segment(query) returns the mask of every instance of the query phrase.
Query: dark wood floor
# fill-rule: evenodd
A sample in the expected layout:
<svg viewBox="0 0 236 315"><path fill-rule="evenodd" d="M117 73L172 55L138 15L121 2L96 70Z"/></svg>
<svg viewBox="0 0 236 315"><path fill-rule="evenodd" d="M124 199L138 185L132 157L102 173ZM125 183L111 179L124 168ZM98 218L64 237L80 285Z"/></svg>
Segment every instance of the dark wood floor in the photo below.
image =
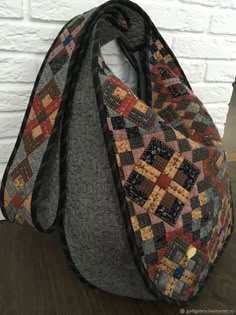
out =
<svg viewBox="0 0 236 315"><path fill-rule="evenodd" d="M123 314L159 314L163 315L174 314L181 314L180 309L175 307L164 305L158 302L146 302L112 295L96 289L85 288L81 286L77 278L67 266L57 233L47 235L35 232L29 228L25 228L2 221L0 225L0 315L66 315L83 314L87 315L94 314L110 315ZM236 306L236 231L233 235L218 263L210 276L206 285L193 305L185 309L186 313L192 309L198 310L235 310L230 314L235 314ZM236 162L231 162L229 167L235 193L236 191ZM212 311L211 314L226 314L222 312L216 313Z"/></svg>

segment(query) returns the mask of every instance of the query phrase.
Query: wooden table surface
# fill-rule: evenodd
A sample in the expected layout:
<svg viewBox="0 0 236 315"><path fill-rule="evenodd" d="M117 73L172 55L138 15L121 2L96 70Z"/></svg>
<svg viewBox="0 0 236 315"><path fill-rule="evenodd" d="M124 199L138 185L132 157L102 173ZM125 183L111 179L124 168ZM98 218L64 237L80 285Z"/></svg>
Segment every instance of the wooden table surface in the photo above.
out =
<svg viewBox="0 0 236 315"><path fill-rule="evenodd" d="M195 303L181 311L178 307L165 305L159 302L148 302L117 296L103 292L97 289L86 288L82 286L77 278L67 265L57 232L48 235L39 233L31 229L1 221L0 226L0 315L74 315L78 314L84 315L97 314L106 315L159 314L163 315L187 313L192 314L198 310L200 314L236 314L236 234L235 230L223 253ZM233 189L236 198L236 162L230 162L229 167L229 173L232 179Z"/></svg>

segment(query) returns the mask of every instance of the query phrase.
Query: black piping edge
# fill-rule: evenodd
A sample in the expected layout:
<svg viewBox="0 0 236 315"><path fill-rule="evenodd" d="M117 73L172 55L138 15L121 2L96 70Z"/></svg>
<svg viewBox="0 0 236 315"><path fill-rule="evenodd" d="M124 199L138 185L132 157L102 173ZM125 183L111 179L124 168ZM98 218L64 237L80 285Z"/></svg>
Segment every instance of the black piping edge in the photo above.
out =
<svg viewBox="0 0 236 315"><path fill-rule="evenodd" d="M224 243L213 264L210 265L207 275L202 283L201 283L197 294L193 296L187 301L177 301L173 299L166 296L157 290L154 285L150 280L148 276L147 272L138 253L137 245L135 241L135 236L131 224L128 212L126 199L125 199L119 175L119 171L117 165L111 137L107 124L106 119L107 115L107 111L104 104L100 81L98 75L98 70L99 68L97 60L98 55L99 51L99 30L97 30L96 37L96 41L93 48L93 57L92 64L93 78L96 94L97 101L101 124L103 130L104 138L112 172L120 203L121 209L123 215L124 221L126 227L129 243L134 260L135 264L143 279L146 285L148 290L162 302L180 307L184 307L188 306L194 302L203 288L207 282L209 275L214 268L217 263L219 258L222 254L224 249L228 243L232 235L234 225L233 221L234 215L232 206L232 223L230 231L224 242ZM122 4L124 2L132 8L135 8L137 12L143 15L142 9L138 6L130 1L122 0Z"/></svg>

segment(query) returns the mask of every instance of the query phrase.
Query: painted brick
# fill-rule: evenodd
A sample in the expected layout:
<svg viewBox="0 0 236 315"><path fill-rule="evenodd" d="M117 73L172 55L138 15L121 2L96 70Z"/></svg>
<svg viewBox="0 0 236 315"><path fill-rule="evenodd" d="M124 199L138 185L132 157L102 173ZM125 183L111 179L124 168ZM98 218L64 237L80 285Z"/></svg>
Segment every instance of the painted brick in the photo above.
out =
<svg viewBox="0 0 236 315"><path fill-rule="evenodd" d="M226 121L228 109L228 103L218 103L214 104L207 104L205 105L210 115L212 116L215 123L219 131L221 136L223 136L224 132L224 125Z"/></svg>
<svg viewBox="0 0 236 315"><path fill-rule="evenodd" d="M223 10L223 13L221 9L220 13L213 15L211 23L210 30L212 33L223 34L236 34L236 10Z"/></svg>
<svg viewBox="0 0 236 315"><path fill-rule="evenodd" d="M205 70L205 63L200 61L196 61L186 60L188 61L179 60L179 62L189 81L192 82L201 82L203 79L204 74Z"/></svg>
<svg viewBox="0 0 236 315"><path fill-rule="evenodd" d="M185 3L190 3L199 4L207 6L216 6L218 4L218 0L180 0Z"/></svg>
<svg viewBox="0 0 236 315"><path fill-rule="evenodd" d="M100 5L98 4L102 3L106 1L96 1L92 0L86 1L82 1L78 2L77 0L73 0L69 1L65 0L59 0L55 1L43 0L38 1L36 0L31 0L31 17L35 19L47 20L58 21L66 21L94 7Z"/></svg>
<svg viewBox="0 0 236 315"><path fill-rule="evenodd" d="M198 8L190 9L188 6L187 8L183 5L177 8L171 4L167 5L155 5L155 10L152 5L147 4L145 7L146 11L149 15L153 21L156 26L160 29L194 32L203 32L206 28L208 24L208 16L209 12L208 12L207 8L203 8L199 9Z"/></svg>
<svg viewBox="0 0 236 315"><path fill-rule="evenodd" d="M13 114L5 113L0 115L0 138L10 137L14 137L18 135L24 112L19 112Z"/></svg>
<svg viewBox="0 0 236 315"><path fill-rule="evenodd" d="M17 85L17 86L13 85L11 88L2 86L0 85L0 115L1 117L1 112L8 111L6 112L13 111L18 111L25 110L29 101L30 94L32 89L32 85L30 85L22 87L21 85Z"/></svg>
<svg viewBox="0 0 236 315"><path fill-rule="evenodd" d="M22 10L22 0L1 0L0 3L0 18L21 18L22 16L23 11Z"/></svg>
<svg viewBox="0 0 236 315"><path fill-rule="evenodd" d="M208 22L208 13L207 9L201 9L195 8L193 11L183 6L179 6L177 15L176 7L171 4L160 5L151 1L145 1L140 0L135 2L146 9L144 10L149 14L153 21L159 28L183 31L190 31L199 32L204 30ZM65 21L70 19L81 12L89 10L92 6L92 1L79 3L81 4L78 8L78 2L75 0L68 2L66 0L52 1L45 0L39 1L33 0L32 5L31 16L35 19ZM94 1L94 6L102 3L105 1Z"/></svg>
<svg viewBox="0 0 236 315"><path fill-rule="evenodd" d="M219 4L221 7L228 8L236 8L236 1L234 0L222 0L224 1L220 1Z"/></svg>
<svg viewBox="0 0 236 315"><path fill-rule="evenodd" d="M209 36L201 36L203 37L195 36L191 36L182 37L184 36L179 37L175 37L173 45L173 50L177 57L197 58L220 59L236 59L236 38L232 37L233 38L213 38Z"/></svg>
<svg viewBox="0 0 236 315"><path fill-rule="evenodd" d="M51 45L53 40L58 33L61 28L54 26L37 25L36 27L33 23L28 25L27 24L5 23L0 23L1 34L0 39L0 50L7 51L35 52L46 52Z"/></svg>
<svg viewBox="0 0 236 315"><path fill-rule="evenodd" d="M207 65L206 76L206 81L219 82L227 82L231 83L234 81L236 74L236 61L223 61L219 62L213 61L215 62L209 61Z"/></svg>
<svg viewBox="0 0 236 315"><path fill-rule="evenodd" d="M16 140L16 138L12 138L8 139L0 139L0 148L1 146L0 157L1 162L0 165L0 171L1 173L1 168L3 168L5 164L6 162L7 164L10 155L14 147Z"/></svg>
<svg viewBox="0 0 236 315"><path fill-rule="evenodd" d="M228 103L219 103L215 104L207 104L205 105L210 115L212 115L214 118L214 122L218 124L223 122L223 124L226 120L227 113L228 109Z"/></svg>
<svg viewBox="0 0 236 315"><path fill-rule="evenodd" d="M34 82L38 71L42 61L41 58L37 58L33 56L24 57L18 56L20 57L1 57L0 55L0 82Z"/></svg>
<svg viewBox="0 0 236 315"><path fill-rule="evenodd" d="M198 84L192 84L192 88L195 93L204 104L211 103L220 103L229 102L232 92L232 85L230 84L224 83L226 84L220 83L202 83Z"/></svg>

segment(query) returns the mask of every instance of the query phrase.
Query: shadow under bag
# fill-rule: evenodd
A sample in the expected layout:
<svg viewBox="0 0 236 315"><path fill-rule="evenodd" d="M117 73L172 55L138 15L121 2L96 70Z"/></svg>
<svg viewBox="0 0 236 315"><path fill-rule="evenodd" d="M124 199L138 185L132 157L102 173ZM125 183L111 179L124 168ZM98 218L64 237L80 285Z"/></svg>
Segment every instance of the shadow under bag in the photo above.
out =
<svg viewBox="0 0 236 315"><path fill-rule="evenodd" d="M232 232L233 224L232 202L229 178L226 172L226 155L218 130L203 104L194 94L176 58L145 12L137 4L124 0L112 0L72 19L62 29L47 53L36 80L17 140L4 174L1 190L1 208L6 219L13 223L31 226L41 232L50 232L58 228L60 232L63 248L71 266L83 282L115 294L149 300L159 299L166 302L181 305L189 304L199 291ZM132 90L117 77L106 64L100 47L115 39L137 74L137 90Z"/></svg>

